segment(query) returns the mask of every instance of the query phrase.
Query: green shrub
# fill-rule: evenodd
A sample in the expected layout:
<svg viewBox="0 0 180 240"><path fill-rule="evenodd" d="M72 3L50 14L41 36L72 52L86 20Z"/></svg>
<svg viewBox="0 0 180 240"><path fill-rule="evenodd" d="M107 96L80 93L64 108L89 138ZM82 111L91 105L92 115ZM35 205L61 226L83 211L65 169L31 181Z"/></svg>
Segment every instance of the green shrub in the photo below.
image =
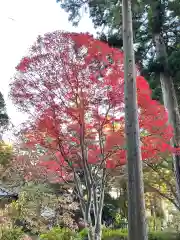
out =
<svg viewBox="0 0 180 240"><path fill-rule="evenodd" d="M102 240L127 240L127 230L116 230L112 229L104 228L102 232Z"/></svg>
<svg viewBox="0 0 180 240"><path fill-rule="evenodd" d="M117 230L107 229L103 229L102 238L102 240L126 240L128 239L127 236L128 235L127 230ZM152 233L149 233L149 235L148 240L180 240L180 235L176 233L160 232L156 232Z"/></svg>
<svg viewBox="0 0 180 240"><path fill-rule="evenodd" d="M89 229L85 228L84 229L80 231L78 235L80 239L83 239L87 238L88 234L88 230Z"/></svg>
<svg viewBox="0 0 180 240"><path fill-rule="evenodd" d="M178 233L162 232L155 232L153 233L149 233L149 240L180 240L180 235Z"/></svg>
<svg viewBox="0 0 180 240"><path fill-rule="evenodd" d="M46 233L41 235L40 238L42 240L80 240L80 238L77 233L71 231L71 230L64 228L52 228L51 230Z"/></svg>
<svg viewBox="0 0 180 240"><path fill-rule="evenodd" d="M41 240L82 240L86 239L88 233L88 229L84 229L79 233L78 234L68 229L58 228L54 228L45 234L41 235ZM103 228L102 233L102 240L128 240L128 234L126 229L116 229L118 230L113 229ZM176 233L164 232L152 232L154 233L149 233L149 235L148 240L180 240L180 235Z"/></svg>
<svg viewBox="0 0 180 240"><path fill-rule="evenodd" d="M20 229L22 228L1 228L0 231L0 239L3 240L19 240L23 238L24 234L24 232Z"/></svg>

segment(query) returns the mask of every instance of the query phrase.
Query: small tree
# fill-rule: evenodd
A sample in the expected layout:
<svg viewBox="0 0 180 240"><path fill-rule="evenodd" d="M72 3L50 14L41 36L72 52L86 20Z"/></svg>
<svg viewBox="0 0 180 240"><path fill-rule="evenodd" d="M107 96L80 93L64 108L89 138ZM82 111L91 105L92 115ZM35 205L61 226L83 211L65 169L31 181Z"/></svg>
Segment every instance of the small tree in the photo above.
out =
<svg viewBox="0 0 180 240"><path fill-rule="evenodd" d="M94 39L88 34L63 33L57 31L52 33L45 34L43 38L39 37L37 41L32 47L28 56L24 57L17 67L17 73L11 86L11 96L15 104L25 111L31 114L32 124L28 124L24 132L24 145L41 155L35 164L47 168L47 173L51 181L64 182L75 186L75 193L79 200L85 224L89 229L89 239L97 240L101 239L101 220L104 198L104 192L107 178L113 168L126 164L126 141L124 131L124 94L123 53L116 49L111 48L106 44ZM158 102L151 100L151 92L147 83L142 77L138 75L137 80L139 119L141 131L141 147L143 160L157 161L160 155L172 150L168 143L173 134L171 128L167 123L167 115L165 109ZM95 220L95 225L92 220L92 210Z"/></svg>

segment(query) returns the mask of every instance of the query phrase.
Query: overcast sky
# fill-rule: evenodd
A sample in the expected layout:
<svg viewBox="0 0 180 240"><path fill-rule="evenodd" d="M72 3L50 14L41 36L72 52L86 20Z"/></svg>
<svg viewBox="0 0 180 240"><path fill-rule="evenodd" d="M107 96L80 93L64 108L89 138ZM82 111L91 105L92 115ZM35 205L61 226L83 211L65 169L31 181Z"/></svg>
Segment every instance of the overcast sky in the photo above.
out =
<svg viewBox="0 0 180 240"><path fill-rule="evenodd" d="M39 33L40 34L57 30L63 30L81 32L85 32L96 33L90 20L87 16L83 16L83 21L80 22L78 28L74 28L68 21L68 16L60 7L56 2L56 0L1 0L0 3L0 69L0 91L3 93L7 106L8 113L12 121L16 126L26 119L26 116L21 113L19 113L8 98L9 84L15 70L15 67L26 52L29 46L33 43Z"/></svg>

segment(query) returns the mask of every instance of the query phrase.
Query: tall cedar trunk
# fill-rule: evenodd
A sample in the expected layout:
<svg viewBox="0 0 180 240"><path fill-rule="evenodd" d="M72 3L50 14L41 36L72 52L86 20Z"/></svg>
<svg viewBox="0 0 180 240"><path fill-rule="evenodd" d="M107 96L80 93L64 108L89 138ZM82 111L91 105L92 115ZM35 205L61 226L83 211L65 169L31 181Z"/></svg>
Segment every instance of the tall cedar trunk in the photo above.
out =
<svg viewBox="0 0 180 240"><path fill-rule="evenodd" d="M161 37L161 32L162 26L160 25L158 29L154 27L155 31L154 30L153 34L155 45L157 56L163 66L163 70L160 74L160 79L163 97L164 105L168 112L169 123L172 125L174 132L174 136L171 142L172 146L175 147L180 147L180 116L177 99L175 90L172 77L171 77L169 73L168 60L167 56L166 47L162 35ZM176 188L178 199L178 205L180 208L180 156L173 154L173 160L174 170L176 182ZM160 16L161 12L160 11L160 7L157 6L162 2L158 1L157 0L155 7L155 9L153 9L154 19L156 19L156 16ZM156 25L156 21L154 21L153 24Z"/></svg>
<svg viewBox="0 0 180 240"><path fill-rule="evenodd" d="M125 114L127 146L128 177L128 224L129 240L148 240L147 233L145 212L144 191L143 177L141 156L140 139L139 127L138 118L138 110L136 88L136 74L134 54L133 43L132 17L131 6L131 0L123 0L122 10L123 16L123 44L124 52L125 92Z"/></svg>

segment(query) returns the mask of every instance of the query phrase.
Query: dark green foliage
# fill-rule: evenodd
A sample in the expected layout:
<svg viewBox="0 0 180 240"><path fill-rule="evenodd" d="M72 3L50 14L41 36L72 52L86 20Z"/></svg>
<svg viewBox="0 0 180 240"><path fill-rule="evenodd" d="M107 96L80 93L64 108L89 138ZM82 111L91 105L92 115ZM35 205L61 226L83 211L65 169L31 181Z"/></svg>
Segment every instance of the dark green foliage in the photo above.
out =
<svg viewBox="0 0 180 240"><path fill-rule="evenodd" d="M170 54L168 61L169 59L169 68L170 72L174 79L175 84L179 84L180 80L180 47L179 45L179 49L175 50L177 51L172 52L171 56Z"/></svg>
<svg viewBox="0 0 180 240"><path fill-rule="evenodd" d="M163 1L155 0L151 2L152 6L150 7L148 12L149 24L148 23L150 30L151 28L152 33L158 33L162 31L163 29L163 25L165 21L165 15L166 5L167 1Z"/></svg>
<svg viewBox="0 0 180 240"><path fill-rule="evenodd" d="M103 220L108 222L108 220L110 220L114 221L115 216L119 208L119 199L116 199L112 198L110 194L106 192L105 194L104 201L103 216L102 215L103 219Z"/></svg>
<svg viewBox="0 0 180 240"><path fill-rule="evenodd" d="M159 72L161 72L164 70L163 63L163 59L159 59L157 60L153 60L155 61L150 60L147 66L143 68L142 73L149 82L151 88L153 92L153 98L162 102L162 94L159 77ZM180 106L180 49L178 49L173 51L171 52L173 53L169 53L168 60L169 67L168 71L171 76L173 77L175 89L177 95L177 99Z"/></svg>
<svg viewBox="0 0 180 240"><path fill-rule="evenodd" d="M56 0L57 3L60 3L61 7L67 12L69 13L69 21L72 21L73 23L73 25L78 25L79 22L81 18L80 14L80 10L82 6L83 7L86 1L80 0L75 0L77 1L71 0L66 0L64 1L60 0Z"/></svg>
<svg viewBox="0 0 180 240"><path fill-rule="evenodd" d="M106 36L105 34L101 34L100 39L100 40L105 42L108 43L109 46L121 49L123 45L123 40L118 33L114 33L116 34L112 34L108 36L108 35Z"/></svg>
<svg viewBox="0 0 180 240"><path fill-rule="evenodd" d="M112 19L113 22L116 21L118 26L119 24L116 18L117 9L119 11L120 11L120 7L117 0L108 1L104 0L95 0L91 1L81 0L56 0L65 11L69 13L69 20L72 21L73 25L77 25L79 22L81 18L81 10L84 9L86 10L88 8L93 22L95 27L104 26L102 25L108 26Z"/></svg>
<svg viewBox="0 0 180 240"><path fill-rule="evenodd" d="M9 122L9 118L6 112L6 107L4 99L2 94L0 91L0 130L2 127L6 127L7 126Z"/></svg>

